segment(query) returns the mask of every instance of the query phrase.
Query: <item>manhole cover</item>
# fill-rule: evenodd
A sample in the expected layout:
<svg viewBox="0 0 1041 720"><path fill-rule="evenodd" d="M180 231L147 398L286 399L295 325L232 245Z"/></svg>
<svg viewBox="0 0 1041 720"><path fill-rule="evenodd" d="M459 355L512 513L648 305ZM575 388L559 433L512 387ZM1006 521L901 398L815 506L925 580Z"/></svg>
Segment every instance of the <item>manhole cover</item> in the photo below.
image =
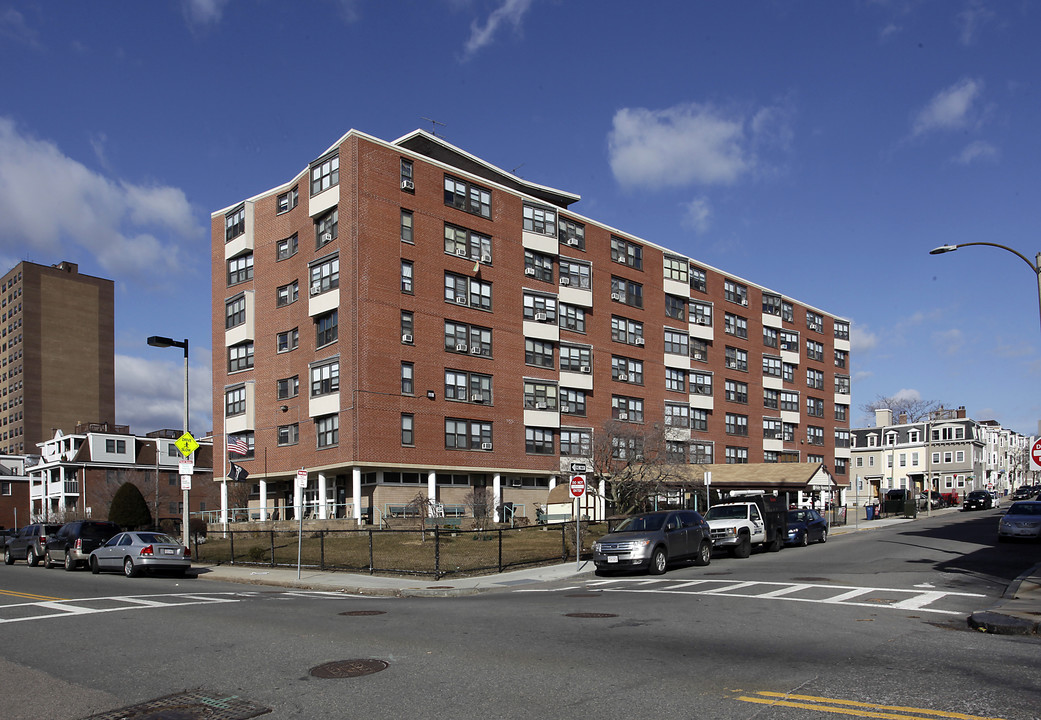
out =
<svg viewBox="0 0 1041 720"><path fill-rule="evenodd" d="M269 713L271 709L257 705L239 697L206 691L190 691L160 698L135 705L91 716L84 720L244 720Z"/></svg>
<svg viewBox="0 0 1041 720"><path fill-rule="evenodd" d="M617 617L617 614L607 613L583 612L579 612L575 613L569 613L565 614L566 617L577 618L608 618Z"/></svg>
<svg viewBox="0 0 1041 720"><path fill-rule="evenodd" d="M373 610L356 610L354 611L348 611L340 613L340 615L345 616L373 616L385 614L385 611Z"/></svg>
<svg viewBox="0 0 1041 720"><path fill-rule="evenodd" d="M352 659L354 660L336 661L317 666L309 670L312 676L325 679L346 678L353 678L373 674L385 669L390 666L386 661L375 659Z"/></svg>

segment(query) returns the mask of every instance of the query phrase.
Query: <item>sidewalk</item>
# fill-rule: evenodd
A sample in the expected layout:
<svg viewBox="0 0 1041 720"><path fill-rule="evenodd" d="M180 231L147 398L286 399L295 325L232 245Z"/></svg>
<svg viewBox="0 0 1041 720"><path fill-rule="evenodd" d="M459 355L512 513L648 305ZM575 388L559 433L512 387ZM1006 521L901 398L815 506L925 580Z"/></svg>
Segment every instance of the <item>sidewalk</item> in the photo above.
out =
<svg viewBox="0 0 1041 720"><path fill-rule="evenodd" d="M248 584L344 593L353 595L403 597L455 597L508 589L520 586L572 579L579 581L593 577L594 568L591 561L570 561L562 564L524 569L497 574L467 577L449 577L438 580L428 577L390 577L366 574L291 568L244 565L194 565L199 578ZM1014 580L1008 587L1000 600L991 608L974 612L968 618L969 626L980 631L998 634L1041 634L1041 563ZM860 519L852 524L831 528L831 537L912 522L909 518L892 517L870 521Z"/></svg>

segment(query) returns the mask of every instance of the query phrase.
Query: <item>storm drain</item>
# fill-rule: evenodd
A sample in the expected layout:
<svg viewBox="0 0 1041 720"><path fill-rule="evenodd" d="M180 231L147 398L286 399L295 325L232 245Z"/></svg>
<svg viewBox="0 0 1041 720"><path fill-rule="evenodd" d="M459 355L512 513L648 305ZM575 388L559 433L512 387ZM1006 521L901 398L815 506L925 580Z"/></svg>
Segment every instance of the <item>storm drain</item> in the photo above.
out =
<svg viewBox="0 0 1041 720"><path fill-rule="evenodd" d="M386 661L375 659L351 659L353 660L335 661L314 667L309 671L312 676L324 679L353 678L373 674L385 669L390 666Z"/></svg>
<svg viewBox="0 0 1041 720"><path fill-rule="evenodd" d="M617 614L607 613L585 612L578 612L574 613L566 613L564 617L593 619L600 618L610 618L617 617Z"/></svg>
<svg viewBox="0 0 1041 720"><path fill-rule="evenodd" d="M244 720L266 714L271 712L271 708L262 707L239 697L199 690L175 694L115 710L90 716L83 720Z"/></svg>
<svg viewBox="0 0 1041 720"><path fill-rule="evenodd" d="M349 611L338 613L342 616L352 616L356 617L369 616L373 616L385 614L385 611L373 610L356 610L354 611Z"/></svg>

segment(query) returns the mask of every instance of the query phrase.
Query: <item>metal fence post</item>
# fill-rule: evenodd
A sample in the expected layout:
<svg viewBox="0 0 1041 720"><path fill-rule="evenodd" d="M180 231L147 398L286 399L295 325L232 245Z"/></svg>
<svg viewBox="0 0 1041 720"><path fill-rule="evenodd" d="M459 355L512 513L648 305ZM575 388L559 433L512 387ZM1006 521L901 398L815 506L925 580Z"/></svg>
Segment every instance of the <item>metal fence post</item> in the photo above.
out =
<svg viewBox="0 0 1041 720"><path fill-rule="evenodd" d="M501 573L503 572L502 545L503 534L503 530L500 528L498 531L498 572Z"/></svg>
<svg viewBox="0 0 1041 720"><path fill-rule="evenodd" d="M235 531L229 531L229 541L230 556L230 564L235 564L234 539Z"/></svg>
<svg viewBox="0 0 1041 720"><path fill-rule="evenodd" d="M435 562L434 575L436 581L441 578L440 569L440 535L439 530L435 524L434 530L435 548Z"/></svg>
<svg viewBox="0 0 1041 720"><path fill-rule="evenodd" d="M275 566L275 530L269 530L270 548L270 566L273 567Z"/></svg>
<svg viewBox="0 0 1041 720"><path fill-rule="evenodd" d="M325 530L319 530L320 550L320 558L319 569L324 571L324 546Z"/></svg>
<svg viewBox="0 0 1041 720"><path fill-rule="evenodd" d="M368 530L369 550L369 570L371 576L374 572L374 562L373 539L373 531L371 528Z"/></svg>
<svg viewBox="0 0 1041 720"><path fill-rule="evenodd" d="M562 551L561 558L562 560L566 560L568 555L566 545L566 534L567 524L568 523L564 522L560 524L561 530Z"/></svg>

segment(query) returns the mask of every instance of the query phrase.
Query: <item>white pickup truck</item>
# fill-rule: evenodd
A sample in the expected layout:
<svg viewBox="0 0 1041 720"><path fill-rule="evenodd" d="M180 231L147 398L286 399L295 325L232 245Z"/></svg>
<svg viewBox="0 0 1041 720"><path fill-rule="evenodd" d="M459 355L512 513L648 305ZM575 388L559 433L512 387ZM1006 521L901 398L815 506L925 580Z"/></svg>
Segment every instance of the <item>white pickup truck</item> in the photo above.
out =
<svg viewBox="0 0 1041 720"><path fill-rule="evenodd" d="M781 498L770 495L751 495L711 507L704 517L710 528L714 548L727 548L733 557L748 558L753 546L761 546L774 553L782 549L787 538L787 510Z"/></svg>

